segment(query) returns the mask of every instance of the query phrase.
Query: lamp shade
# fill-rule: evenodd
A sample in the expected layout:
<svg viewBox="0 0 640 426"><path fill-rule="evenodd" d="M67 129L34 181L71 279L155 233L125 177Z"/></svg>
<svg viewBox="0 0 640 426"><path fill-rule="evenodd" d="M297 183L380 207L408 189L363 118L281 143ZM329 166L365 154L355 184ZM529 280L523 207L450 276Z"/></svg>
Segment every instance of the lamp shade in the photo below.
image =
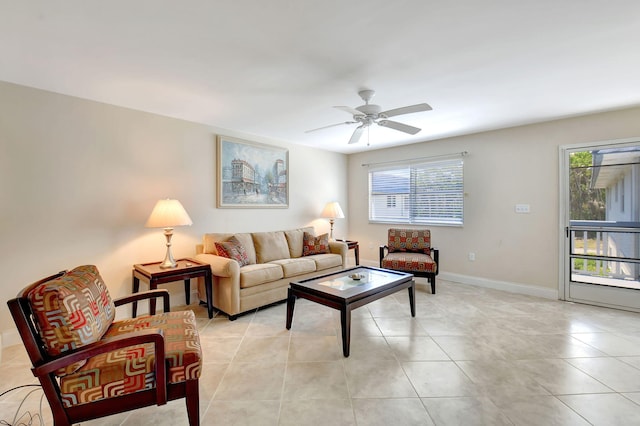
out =
<svg viewBox="0 0 640 426"><path fill-rule="evenodd" d="M326 204L321 214L321 217L334 219L337 218L345 218L344 214L338 202L331 202Z"/></svg>
<svg viewBox="0 0 640 426"><path fill-rule="evenodd" d="M180 202L174 199L164 199L157 202L148 219L145 225L146 227L155 228L172 228L178 226L183 226L192 225L192 221L188 214Z"/></svg>

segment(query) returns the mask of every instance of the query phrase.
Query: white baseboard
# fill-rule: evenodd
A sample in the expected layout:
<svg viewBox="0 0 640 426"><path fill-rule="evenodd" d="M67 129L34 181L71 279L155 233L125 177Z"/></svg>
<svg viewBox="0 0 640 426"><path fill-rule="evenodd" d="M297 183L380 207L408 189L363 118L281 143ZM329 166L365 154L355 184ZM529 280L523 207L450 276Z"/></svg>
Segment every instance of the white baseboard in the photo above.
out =
<svg viewBox="0 0 640 426"><path fill-rule="evenodd" d="M439 272L438 279L482 287L505 291L513 293L539 297L554 300L558 300L558 290L523 284L495 280L445 272Z"/></svg>
<svg viewBox="0 0 640 426"><path fill-rule="evenodd" d="M529 285L495 280L442 271L437 275L437 280L443 280L482 287L505 291L513 293L539 297L555 300L559 300L559 294L558 289L552 289ZM364 266L379 267L379 263L367 259L363 259L360 264Z"/></svg>

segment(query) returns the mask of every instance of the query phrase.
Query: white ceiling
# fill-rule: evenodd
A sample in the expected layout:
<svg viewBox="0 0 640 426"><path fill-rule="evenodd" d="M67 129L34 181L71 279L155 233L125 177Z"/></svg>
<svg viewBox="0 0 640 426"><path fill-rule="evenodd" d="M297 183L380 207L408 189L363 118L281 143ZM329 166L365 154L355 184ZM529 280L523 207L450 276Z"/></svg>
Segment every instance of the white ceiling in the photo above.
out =
<svg viewBox="0 0 640 426"><path fill-rule="evenodd" d="M28 1L0 0L0 80L202 123L255 136L346 153L434 139L594 112L640 105L640 2L633 0L545 0L529 1L505 0L395 0L195 0L173 1L143 0L32 0ZM373 101L386 110L427 101L434 111L394 117L395 120L424 129L415 136L376 126L358 145L346 144L355 125L336 127L312 133L304 131L352 119L349 114L331 107L339 104L353 107L363 104L356 92L364 87L377 90Z"/></svg>

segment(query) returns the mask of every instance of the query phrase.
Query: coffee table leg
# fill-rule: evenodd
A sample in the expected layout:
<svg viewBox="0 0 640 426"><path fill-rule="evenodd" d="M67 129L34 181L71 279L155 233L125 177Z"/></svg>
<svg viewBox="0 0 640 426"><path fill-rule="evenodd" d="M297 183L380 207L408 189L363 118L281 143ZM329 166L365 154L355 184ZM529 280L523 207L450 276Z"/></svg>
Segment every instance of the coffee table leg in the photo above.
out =
<svg viewBox="0 0 640 426"><path fill-rule="evenodd" d="M410 305L411 313L412 317L415 317L415 280L412 280L411 286L408 289Z"/></svg>
<svg viewBox="0 0 640 426"><path fill-rule="evenodd" d="M343 353L344 357L349 357L350 351L350 336L351 314L351 309L347 306L343 306L341 309L341 323L342 333Z"/></svg>
<svg viewBox="0 0 640 426"><path fill-rule="evenodd" d="M290 330L292 323L293 315L295 304L295 300L296 298L291 288L289 288L288 291L287 306L287 310L286 329Z"/></svg>

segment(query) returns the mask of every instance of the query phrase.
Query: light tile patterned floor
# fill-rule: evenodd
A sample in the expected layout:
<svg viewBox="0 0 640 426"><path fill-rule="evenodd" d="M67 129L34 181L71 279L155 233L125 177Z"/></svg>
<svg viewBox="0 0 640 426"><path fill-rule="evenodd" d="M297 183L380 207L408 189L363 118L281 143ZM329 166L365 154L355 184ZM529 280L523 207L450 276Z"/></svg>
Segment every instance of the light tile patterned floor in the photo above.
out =
<svg viewBox="0 0 640 426"><path fill-rule="evenodd" d="M200 386L202 425L552 425L640 425L640 314L537 298L440 281L437 294L432 296L426 284L417 285L417 318L410 318L407 293L403 291L353 312L351 356L345 360L341 351L339 316L331 309L302 300L297 303L291 332L285 329L286 306L281 304L246 315L230 323L224 316L209 320L203 307L190 306L198 315L205 362ZM151 407L86 423L92 425L187 425L184 401L174 401L162 407ZM0 392L17 385L34 383L21 345L5 348L0 366ZM11 422L19 404L32 387L0 397L0 419ZM36 414L41 393L36 389L21 409ZM51 424L49 412L44 414L45 424Z"/></svg>

